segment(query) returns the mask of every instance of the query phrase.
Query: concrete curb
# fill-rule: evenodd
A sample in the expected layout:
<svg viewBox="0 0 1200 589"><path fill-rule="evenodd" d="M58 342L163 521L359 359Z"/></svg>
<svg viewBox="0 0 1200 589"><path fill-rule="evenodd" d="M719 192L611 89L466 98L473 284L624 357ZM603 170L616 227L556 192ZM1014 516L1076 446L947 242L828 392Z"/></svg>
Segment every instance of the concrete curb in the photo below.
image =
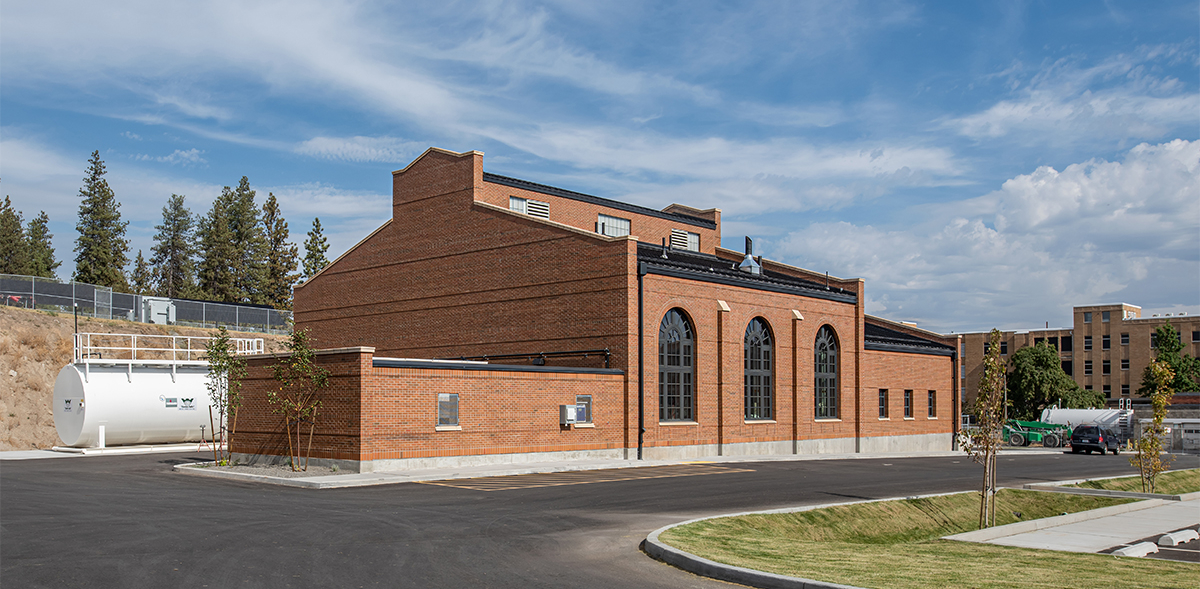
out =
<svg viewBox="0 0 1200 589"><path fill-rule="evenodd" d="M737 583L763 589L863 589L855 586L775 574L716 562L672 547L662 542L658 536L672 528L707 520L747 515L789 513L794 513L839 506L944 496L973 492L973 491L900 497L878 500L865 500L725 514L694 519L665 526L649 534L644 544L644 551L652 558L695 574L729 582Z"/></svg>
<svg viewBox="0 0 1200 589"><path fill-rule="evenodd" d="M765 589L862 589L858 587L774 574L715 562L674 548L661 542L658 538L660 534L674 527L712 518L702 518L664 527L654 531L647 538L644 545L645 552L652 558L695 574L724 581Z"/></svg>
<svg viewBox="0 0 1200 589"><path fill-rule="evenodd" d="M1072 487L1066 487L1044 484L1027 484L1022 487L1027 490L1068 494L1120 498L1145 499L1159 499L1171 501L1184 501L1184 495L1170 495L1120 491Z"/></svg>
<svg viewBox="0 0 1200 589"><path fill-rule="evenodd" d="M1168 500L1158 499L1149 500L1063 515L1016 523L942 537L942 539L982 543L995 539L1048 528L1151 508L1167 504Z"/></svg>

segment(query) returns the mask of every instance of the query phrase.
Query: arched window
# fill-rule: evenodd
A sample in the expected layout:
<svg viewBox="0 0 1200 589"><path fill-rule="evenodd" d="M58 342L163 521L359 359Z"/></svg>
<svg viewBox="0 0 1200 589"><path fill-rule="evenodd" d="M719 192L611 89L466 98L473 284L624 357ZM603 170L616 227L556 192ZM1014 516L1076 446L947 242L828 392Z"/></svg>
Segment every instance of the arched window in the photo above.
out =
<svg viewBox="0 0 1200 589"><path fill-rule="evenodd" d="M695 347L694 333L688 320L680 309L671 309L664 317L660 326L659 339L659 401L660 421L695 421L695 387L694 383Z"/></svg>
<svg viewBox="0 0 1200 589"><path fill-rule="evenodd" d="M766 420L773 418L773 372L772 339L768 324L761 318L755 318L747 325L744 341L744 402L745 420Z"/></svg>
<svg viewBox="0 0 1200 589"><path fill-rule="evenodd" d="M816 419L834 419L838 417L838 346L836 335L831 327L823 326L818 332L814 349L815 397Z"/></svg>

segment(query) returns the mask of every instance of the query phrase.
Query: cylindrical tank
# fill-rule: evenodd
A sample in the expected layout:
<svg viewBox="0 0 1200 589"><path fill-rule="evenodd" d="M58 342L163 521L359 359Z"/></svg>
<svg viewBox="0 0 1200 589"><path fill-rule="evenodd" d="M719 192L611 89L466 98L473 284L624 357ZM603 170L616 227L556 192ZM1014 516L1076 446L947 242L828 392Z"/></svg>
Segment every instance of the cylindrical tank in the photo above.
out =
<svg viewBox="0 0 1200 589"><path fill-rule="evenodd" d="M1117 409L1067 409L1051 407L1043 410L1040 421L1047 423L1075 426L1085 424L1092 425L1092 424L1115 428L1119 427L1120 419L1124 412Z"/></svg>
<svg viewBox="0 0 1200 589"><path fill-rule="evenodd" d="M104 445L181 443L201 440L201 425L205 426L204 438L212 440L209 411L210 401L206 385L208 365L176 365L173 378L171 366L135 366L93 364L85 368L84 364L69 364L60 371L55 384L53 410L57 432L65 445L75 447L95 447L100 445L100 426L104 426Z"/></svg>

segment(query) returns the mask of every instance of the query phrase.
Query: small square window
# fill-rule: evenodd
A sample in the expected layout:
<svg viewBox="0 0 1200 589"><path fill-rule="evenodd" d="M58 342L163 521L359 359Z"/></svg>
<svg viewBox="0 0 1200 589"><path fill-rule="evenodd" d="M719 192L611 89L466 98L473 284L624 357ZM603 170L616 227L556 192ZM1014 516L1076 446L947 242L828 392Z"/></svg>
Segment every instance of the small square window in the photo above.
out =
<svg viewBox="0 0 1200 589"><path fill-rule="evenodd" d="M1111 349L1111 339L1109 335L1102 335L1102 349L1107 350Z"/></svg>
<svg viewBox="0 0 1200 589"><path fill-rule="evenodd" d="M438 426L455 426L459 425L459 394L438 394Z"/></svg>
<svg viewBox="0 0 1200 589"><path fill-rule="evenodd" d="M913 418L913 390L905 390L904 395L904 418Z"/></svg>
<svg viewBox="0 0 1200 589"><path fill-rule="evenodd" d="M1035 347L1045 341L1045 338L1039 337L1038 337L1034 339L1034 345Z"/></svg>
<svg viewBox="0 0 1200 589"><path fill-rule="evenodd" d="M1083 314L1084 318L1084 323L1091 323L1092 321L1092 313L1090 312L1086 312Z"/></svg>
<svg viewBox="0 0 1200 589"><path fill-rule="evenodd" d="M928 393L928 418L935 418L937 415L937 392L931 389Z"/></svg>
<svg viewBox="0 0 1200 589"><path fill-rule="evenodd" d="M1127 333L1121 333L1120 336L1120 341L1121 345L1129 345L1129 334Z"/></svg>
<svg viewBox="0 0 1200 589"><path fill-rule="evenodd" d="M1063 360L1061 363L1063 371L1069 376L1073 376L1073 362L1070 360Z"/></svg>
<svg viewBox="0 0 1200 589"><path fill-rule="evenodd" d="M1061 352L1073 352L1073 336L1063 336L1061 339Z"/></svg>
<svg viewBox="0 0 1200 589"><path fill-rule="evenodd" d="M630 235L631 229L631 221L628 219L619 218L601 214L598 217L596 231L603 235L613 237L621 237Z"/></svg>
<svg viewBox="0 0 1200 589"><path fill-rule="evenodd" d="M1092 375L1092 360L1084 360L1084 375Z"/></svg>
<svg viewBox="0 0 1200 589"><path fill-rule="evenodd" d="M888 418L888 389L879 389L878 406L879 418Z"/></svg>
<svg viewBox="0 0 1200 589"><path fill-rule="evenodd" d="M1092 350L1092 336L1084 336L1084 351L1088 351Z"/></svg>
<svg viewBox="0 0 1200 589"><path fill-rule="evenodd" d="M1130 363L1129 359L1125 358L1126 359L1121 359L1121 369L1124 370L1129 370L1130 368Z"/></svg>
<svg viewBox="0 0 1200 589"><path fill-rule="evenodd" d="M1109 385L1103 385L1103 389L1102 392L1103 394L1106 398L1111 397L1111 386Z"/></svg>
<svg viewBox="0 0 1200 589"><path fill-rule="evenodd" d="M1110 312L1108 311L1104 311L1101 313L1102 317L1102 322L1109 322L1110 320Z"/></svg>
<svg viewBox="0 0 1200 589"><path fill-rule="evenodd" d="M676 229L671 229L670 243L672 248L693 251L699 251L700 247L699 238L699 234Z"/></svg>
<svg viewBox="0 0 1200 589"><path fill-rule="evenodd" d="M576 403L577 407L581 406L584 408L582 412L577 411L576 419L576 423L592 423L592 395L576 395Z"/></svg>
<svg viewBox="0 0 1200 589"><path fill-rule="evenodd" d="M1128 384L1122 384L1121 387L1121 394L1124 396L1129 396L1130 394L1130 385Z"/></svg>
<svg viewBox="0 0 1200 589"><path fill-rule="evenodd" d="M1193 330L1192 333L1192 341L1193 343L1200 342L1200 331Z"/></svg>
<svg viewBox="0 0 1200 589"><path fill-rule="evenodd" d="M1110 360L1102 360L1102 374L1107 375L1111 373L1111 364Z"/></svg>
<svg viewBox="0 0 1200 589"><path fill-rule="evenodd" d="M1008 353L1008 343L1003 341L1000 343L1001 351L1001 355L1007 355Z"/></svg>
<svg viewBox="0 0 1200 589"><path fill-rule="evenodd" d="M1084 389L1089 391L1093 390L1093 389L1092 385L1085 385Z"/></svg>
<svg viewBox="0 0 1200 589"><path fill-rule="evenodd" d="M1057 350L1059 347L1059 338L1057 337L1052 337L1048 338L1048 340L1049 345Z"/></svg>

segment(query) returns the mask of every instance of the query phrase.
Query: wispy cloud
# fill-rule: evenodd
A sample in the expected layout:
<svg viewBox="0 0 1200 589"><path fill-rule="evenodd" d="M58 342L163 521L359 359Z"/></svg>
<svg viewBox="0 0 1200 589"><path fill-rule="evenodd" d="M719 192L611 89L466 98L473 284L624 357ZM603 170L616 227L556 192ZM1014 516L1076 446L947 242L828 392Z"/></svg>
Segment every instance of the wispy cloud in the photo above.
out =
<svg viewBox="0 0 1200 589"><path fill-rule="evenodd" d="M428 147L419 143L392 137L373 137L356 136L352 137L315 137L303 142L295 147L296 153L319 158L356 162L377 162L393 164L409 162Z"/></svg>
<svg viewBox="0 0 1200 589"><path fill-rule="evenodd" d="M200 155L204 152L196 148L193 148L185 151L177 149L171 154L164 156L152 156L144 154L137 155L134 159L141 161L152 161L171 164L193 165L204 164L208 162Z"/></svg>
<svg viewBox="0 0 1200 589"><path fill-rule="evenodd" d="M1097 140L1112 141L1158 139L1182 125L1194 124L1200 108L1200 96L1177 79L1160 74L1156 65L1181 60L1196 61L1195 49L1189 47L1160 45L1140 48L1136 53L1115 55L1089 67L1081 57L1059 59L1040 68L1028 81L1019 76L1023 68L1014 65L1003 73L1014 90L1012 97L999 101L981 112L942 120L945 126L973 139L981 141L1001 138L1022 143L1068 145Z"/></svg>

